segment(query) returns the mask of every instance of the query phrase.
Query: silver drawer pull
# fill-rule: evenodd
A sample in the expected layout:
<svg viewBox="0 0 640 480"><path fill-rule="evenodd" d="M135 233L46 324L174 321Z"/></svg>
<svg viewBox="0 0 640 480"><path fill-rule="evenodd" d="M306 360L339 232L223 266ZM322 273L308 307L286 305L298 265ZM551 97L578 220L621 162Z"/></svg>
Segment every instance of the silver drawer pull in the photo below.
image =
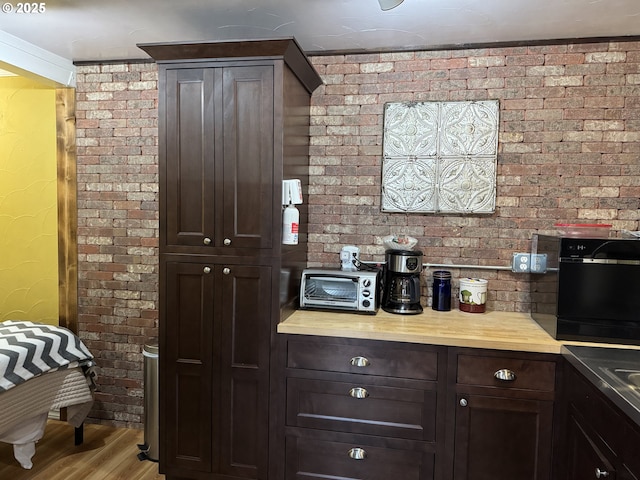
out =
<svg viewBox="0 0 640 480"><path fill-rule="evenodd" d="M206 275L207 274L211 273L211 268L209 266L205 266L203 269L203 271Z"/></svg>
<svg viewBox="0 0 640 480"><path fill-rule="evenodd" d="M348 456L352 459L357 460L363 460L367 457L367 453L364 449L357 447L353 447L355 448L351 448L348 452Z"/></svg>
<svg viewBox="0 0 640 480"><path fill-rule="evenodd" d="M223 241L223 243L226 247L227 246L231 245L231 239L227 238L226 237Z"/></svg>
<svg viewBox="0 0 640 480"><path fill-rule="evenodd" d="M361 356L356 356L350 359L350 363L352 366L359 367L366 367L370 365L370 361L365 357Z"/></svg>
<svg viewBox="0 0 640 480"><path fill-rule="evenodd" d="M211 238L207 237L206 236L203 240L204 245L210 245L212 242Z"/></svg>
<svg viewBox="0 0 640 480"><path fill-rule="evenodd" d="M512 370L506 369L500 369L494 373L494 377L499 380L504 381L510 382L516 380L516 375Z"/></svg>
<svg viewBox="0 0 640 480"><path fill-rule="evenodd" d="M365 389L361 387L354 387L349 390L349 395L354 398L361 399L368 398L369 394L366 389Z"/></svg>
<svg viewBox="0 0 640 480"><path fill-rule="evenodd" d="M595 470L595 474L596 478L600 479L601 478L605 478L609 476L609 472L605 470L601 470L600 468L596 468Z"/></svg>

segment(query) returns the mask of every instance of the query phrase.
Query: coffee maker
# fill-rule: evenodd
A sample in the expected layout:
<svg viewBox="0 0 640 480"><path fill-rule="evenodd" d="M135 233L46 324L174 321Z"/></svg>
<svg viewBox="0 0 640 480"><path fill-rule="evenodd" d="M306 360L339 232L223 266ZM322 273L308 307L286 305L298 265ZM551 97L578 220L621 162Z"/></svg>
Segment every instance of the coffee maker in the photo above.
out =
<svg viewBox="0 0 640 480"><path fill-rule="evenodd" d="M382 301L382 309L390 313L401 314L418 314L424 311L420 303L421 284L420 277L422 269L422 252L418 251L398 250L386 250L385 255L386 263L384 273L384 285Z"/></svg>

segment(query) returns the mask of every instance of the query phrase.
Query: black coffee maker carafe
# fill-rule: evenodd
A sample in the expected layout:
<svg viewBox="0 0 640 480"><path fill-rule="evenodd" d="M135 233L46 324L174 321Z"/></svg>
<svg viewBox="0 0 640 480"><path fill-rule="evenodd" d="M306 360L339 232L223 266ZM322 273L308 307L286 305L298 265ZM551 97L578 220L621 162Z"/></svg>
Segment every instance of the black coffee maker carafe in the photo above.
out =
<svg viewBox="0 0 640 480"><path fill-rule="evenodd" d="M386 250L385 255L386 264L384 271L384 279L382 309L388 312L398 314L418 314L424 311L420 303L421 284L420 277L422 269L422 252L418 251L392 250Z"/></svg>

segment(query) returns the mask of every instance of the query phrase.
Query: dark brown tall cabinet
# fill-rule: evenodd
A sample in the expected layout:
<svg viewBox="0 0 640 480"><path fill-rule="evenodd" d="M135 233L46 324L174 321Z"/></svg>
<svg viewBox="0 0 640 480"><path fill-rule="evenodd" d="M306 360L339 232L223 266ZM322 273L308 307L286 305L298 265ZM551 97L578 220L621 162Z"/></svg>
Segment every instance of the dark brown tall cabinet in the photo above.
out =
<svg viewBox="0 0 640 480"><path fill-rule="evenodd" d="M139 46L158 62L159 77L160 278L159 364L160 368L160 470L169 479L268 479L271 459L279 439L270 429L272 351L277 324L292 311L295 301L301 269L306 266L306 206L301 205L301 229L299 245L281 246L282 179L300 178L304 190L308 184L309 108L311 93L322 81L293 39L259 41L187 44L149 44Z"/></svg>

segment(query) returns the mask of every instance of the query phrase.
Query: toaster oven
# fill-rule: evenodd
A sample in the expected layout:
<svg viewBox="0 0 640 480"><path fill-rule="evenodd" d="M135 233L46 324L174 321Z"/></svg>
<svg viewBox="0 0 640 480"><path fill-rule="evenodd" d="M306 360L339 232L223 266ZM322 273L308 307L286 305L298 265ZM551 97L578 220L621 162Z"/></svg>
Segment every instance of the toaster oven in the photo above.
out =
<svg viewBox="0 0 640 480"><path fill-rule="evenodd" d="M350 271L319 269L304 269L300 285L300 308L305 309L313 309L346 311L375 314L380 306L381 274L380 270L372 271Z"/></svg>

